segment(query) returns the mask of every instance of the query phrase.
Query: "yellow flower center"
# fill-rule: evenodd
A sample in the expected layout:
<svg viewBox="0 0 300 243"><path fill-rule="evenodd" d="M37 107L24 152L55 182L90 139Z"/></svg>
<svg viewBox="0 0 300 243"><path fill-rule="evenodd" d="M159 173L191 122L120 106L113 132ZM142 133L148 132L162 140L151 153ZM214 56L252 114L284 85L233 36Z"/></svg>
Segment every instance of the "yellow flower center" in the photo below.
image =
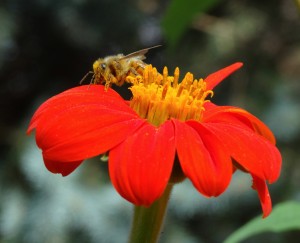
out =
<svg viewBox="0 0 300 243"><path fill-rule="evenodd" d="M213 90L206 90L206 83L202 79L196 80L191 73L188 72L179 84L179 68L175 68L174 76L168 76L168 70L166 66L163 71L163 75L157 72L158 71L150 65L146 66L142 76L128 76L125 80L133 85L129 88L132 91L133 97L129 105L143 118L147 119L151 124L158 126L167 120L173 118L183 121L192 119L194 120L201 121L204 108L203 104L210 100L206 100L208 95L213 95Z"/></svg>

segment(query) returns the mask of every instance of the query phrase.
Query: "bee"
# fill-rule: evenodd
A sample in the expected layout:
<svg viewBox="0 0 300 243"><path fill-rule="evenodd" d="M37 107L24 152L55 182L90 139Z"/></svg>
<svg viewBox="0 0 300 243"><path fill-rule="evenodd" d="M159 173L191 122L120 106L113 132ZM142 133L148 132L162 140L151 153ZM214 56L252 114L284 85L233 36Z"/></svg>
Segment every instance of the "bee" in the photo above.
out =
<svg viewBox="0 0 300 243"><path fill-rule="evenodd" d="M162 45L158 45L152 47L143 49L126 55L121 54L109 56L102 58L97 59L93 64L93 71L88 72L83 78L80 82L81 84L85 80L87 76L91 73L93 74L91 81L92 84L101 84L105 83L107 89L111 84L115 84L119 86L123 85L126 80L126 76L133 76L142 75L144 69L147 64L142 61L146 58L145 55L150 49L156 48Z"/></svg>

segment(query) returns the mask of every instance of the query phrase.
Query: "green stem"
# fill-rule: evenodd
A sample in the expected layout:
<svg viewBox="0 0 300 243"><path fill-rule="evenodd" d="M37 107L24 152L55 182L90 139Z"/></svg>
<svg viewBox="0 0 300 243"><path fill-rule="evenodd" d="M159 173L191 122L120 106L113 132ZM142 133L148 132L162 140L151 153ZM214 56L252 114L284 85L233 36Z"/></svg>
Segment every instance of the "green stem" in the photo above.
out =
<svg viewBox="0 0 300 243"><path fill-rule="evenodd" d="M158 241L163 223L165 214L167 207L173 184L169 184L166 188L164 194L148 208L141 206L134 206L134 216L132 225L131 234L129 240L130 243L155 243Z"/></svg>

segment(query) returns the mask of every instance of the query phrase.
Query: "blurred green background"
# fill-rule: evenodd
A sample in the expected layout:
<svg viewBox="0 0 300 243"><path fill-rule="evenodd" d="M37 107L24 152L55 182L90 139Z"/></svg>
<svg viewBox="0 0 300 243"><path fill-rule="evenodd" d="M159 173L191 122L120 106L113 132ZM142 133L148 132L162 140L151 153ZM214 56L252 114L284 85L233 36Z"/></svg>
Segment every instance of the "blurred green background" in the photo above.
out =
<svg viewBox="0 0 300 243"><path fill-rule="evenodd" d="M111 0L1 0L0 5L0 99L1 109L0 132L0 242L48 243L87 242L126 242L131 220L132 206L114 191L107 173L107 164L96 158L87 161L71 175L65 178L50 173L44 167L39 149L35 145L34 136L26 137L25 132L31 116L37 107L48 98L69 88L77 86L80 80L91 68L93 61L99 57L120 53L126 54L144 48L160 44L164 46L150 51L147 56L147 62L157 66L160 71L166 64L171 70L179 65L182 74L189 70L199 78L237 61L244 61L244 67L216 88L213 101L220 105L228 104L244 108L262 119L275 133L283 159L282 173L279 181L269 187L274 205L290 200L300 201L300 163L299 159L300 127L300 22L299 1L285 0L262 1L258 0L189 0L185 1ZM164 230L160 242L171 243L221 242L232 233L254 217L262 213L256 192L251 189L251 180L249 176L239 172L234 175L231 185L221 197L209 199L202 197L187 180L176 187L172 196ZM281 233L261 233L242 242L299 242L300 231L294 230ZM128 96L124 90L119 91Z"/></svg>

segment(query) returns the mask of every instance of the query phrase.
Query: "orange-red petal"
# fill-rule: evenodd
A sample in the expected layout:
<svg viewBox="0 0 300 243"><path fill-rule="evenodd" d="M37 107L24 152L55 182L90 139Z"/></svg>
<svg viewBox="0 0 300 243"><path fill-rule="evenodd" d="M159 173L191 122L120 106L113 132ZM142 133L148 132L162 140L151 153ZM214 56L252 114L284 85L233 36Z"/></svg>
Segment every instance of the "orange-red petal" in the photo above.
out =
<svg viewBox="0 0 300 243"><path fill-rule="evenodd" d="M239 62L238 62L217 71L207 76L204 81L207 83L207 90L211 90L216 86L228 76L243 66L243 63Z"/></svg>
<svg viewBox="0 0 300 243"><path fill-rule="evenodd" d="M139 118L137 114L130 108L118 94L110 89L106 91L103 86L98 85L96 86L92 85L90 86L81 86L67 91L57 95L45 102L36 112L29 126L28 132L35 128L36 130L36 141L38 145L43 151L44 158L51 161L59 161L70 162L83 160L97 155L107 151L121 142L136 129L142 125L146 121Z"/></svg>
<svg viewBox="0 0 300 243"><path fill-rule="evenodd" d="M220 139L201 124L195 121L191 121L184 123L174 120L173 120L176 130L176 148L181 166L184 173L192 182L199 192L206 196L218 196L227 188L230 182L233 171L231 159Z"/></svg>
<svg viewBox="0 0 300 243"><path fill-rule="evenodd" d="M258 177L252 174L253 182L252 188L258 192L258 194L260 201L263 213L263 218L267 217L271 212L272 210L272 203L268 188L265 181Z"/></svg>
<svg viewBox="0 0 300 243"><path fill-rule="evenodd" d="M211 103L205 103L205 110L203 113L203 122L224 122L230 124L239 125L245 128L249 128L267 139L273 144L277 143L276 142L275 138L272 132L263 122L253 115L245 110L237 107L229 106L217 106Z"/></svg>
<svg viewBox="0 0 300 243"><path fill-rule="evenodd" d="M249 130L242 127L230 124L224 123L205 123L202 125L215 134L221 140L229 154L244 168L249 172L254 175L264 180L267 180L271 183L277 180L280 174L281 164L281 157L280 153L276 147L265 138Z"/></svg>
<svg viewBox="0 0 300 243"><path fill-rule="evenodd" d="M104 86L98 85L85 85L73 88L72 88L52 97L46 101L37 109L32 118L30 122L29 126L27 130L27 135L34 129L38 127L38 125L43 126L40 121L41 119L45 118L46 121L53 116L57 115L57 113L62 112L62 106L65 108L71 107L79 101L86 105L96 103L100 103L108 107L112 107L114 110L121 106L124 110L123 106L124 100L120 97L118 93L111 89L105 90Z"/></svg>
<svg viewBox="0 0 300 243"><path fill-rule="evenodd" d="M82 162L82 161L63 162L57 161L52 161L44 158L44 163L47 169L51 172L56 174L57 173L61 174L64 176L66 176L73 172Z"/></svg>
<svg viewBox="0 0 300 243"><path fill-rule="evenodd" d="M146 124L133 133L124 141L121 144L110 150L109 159L109 171L112 183L118 192L126 199L134 204L148 206L161 196L164 191L170 177L175 155L175 146L174 129L173 125L169 120L159 127L156 127L150 124Z"/></svg>

